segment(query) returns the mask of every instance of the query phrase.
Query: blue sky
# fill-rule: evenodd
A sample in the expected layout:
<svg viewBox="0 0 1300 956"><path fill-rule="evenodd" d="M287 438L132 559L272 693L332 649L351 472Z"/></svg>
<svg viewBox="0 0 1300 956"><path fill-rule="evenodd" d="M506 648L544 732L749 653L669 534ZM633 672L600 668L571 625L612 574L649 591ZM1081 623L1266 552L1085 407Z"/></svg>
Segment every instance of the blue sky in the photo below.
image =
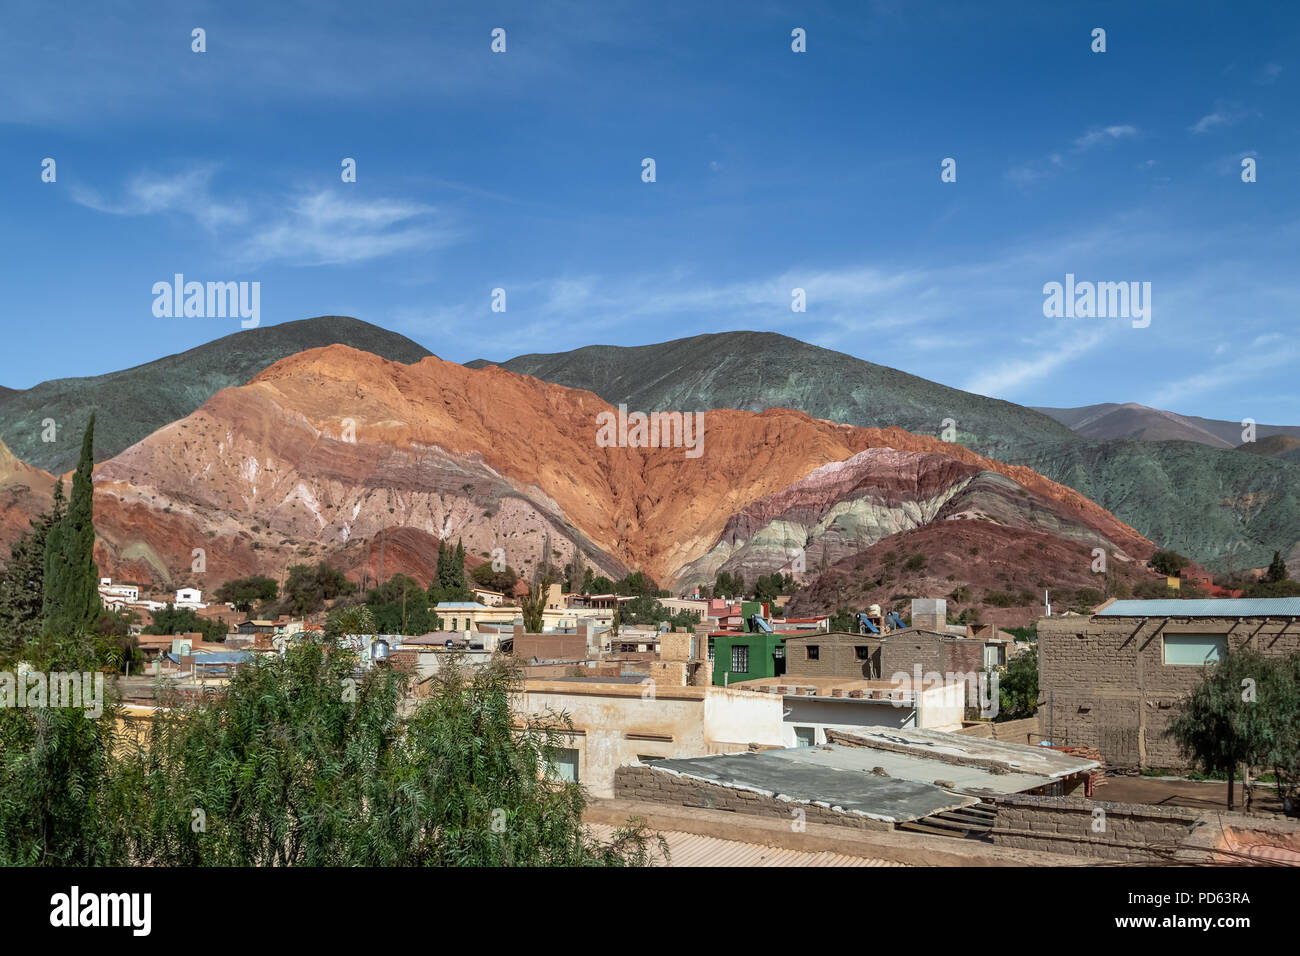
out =
<svg viewBox="0 0 1300 956"><path fill-rule="evenodd" d="M619 2L250 4L32 4L8 2L0 49L0 274L6 308L4 386L133 366L239 330L236 318L154 318L152 285L181 271L190 281L260 281L262 325L328 313L351 314L405 334L457 362L603 344L635 345L716 330L768 329L970 390L1036 406L1133 401L1211 417L1299 424L1300 194L1294 170L1300 151L1300 5L1264 3ZM1044 282L1078 280L1151 282L1152 320L1044 318ZM357 159L357 183L340 182L342 158ZM1258 182L1241 182L1242 157L1257 159ZM1107 30L1107 53L1090 51L1092 28ZM957 159L957 182L939 181L944 157ZM807 290L807 312L790 311L792 288ZM41 182L42 158L57 160L57 182ZM791 52L793 28L807 30L807 53ZM193 28L206 29L207 53L191 52ZM642 158L655 158L657 182L641 182ZM506 29L506 53L489 50L494 27ZM507 312L489 310L495 287L506 289Z"/></svg>

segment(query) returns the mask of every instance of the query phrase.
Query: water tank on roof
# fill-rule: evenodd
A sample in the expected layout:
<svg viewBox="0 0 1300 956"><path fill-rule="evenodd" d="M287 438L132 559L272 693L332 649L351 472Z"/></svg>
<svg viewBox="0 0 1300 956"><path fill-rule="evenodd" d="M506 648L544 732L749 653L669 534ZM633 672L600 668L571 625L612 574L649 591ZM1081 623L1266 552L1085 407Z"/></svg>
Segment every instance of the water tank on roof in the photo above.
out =
<svg viewBox="0 0 1300 956"><path fill-rule="evenodd" d="M877 604L871 604L868 610L868 616L872 618L879 618L881 615L881 607Z"/></svg>

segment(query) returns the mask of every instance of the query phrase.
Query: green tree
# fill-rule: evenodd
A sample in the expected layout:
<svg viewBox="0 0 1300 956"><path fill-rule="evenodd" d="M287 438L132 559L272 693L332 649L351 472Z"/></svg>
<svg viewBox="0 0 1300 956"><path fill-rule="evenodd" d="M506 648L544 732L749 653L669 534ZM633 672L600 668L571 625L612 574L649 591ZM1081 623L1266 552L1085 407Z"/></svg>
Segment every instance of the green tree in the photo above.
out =
<svg viewBox="0 0 1300 956"><path fill-rule="evenodd" d="M435 582L431 583L428 593L429 603L434 604L445 601L469 601L474 599L465 581L464 561L465 555L462 544L458 541L455 549L440 542Z"/></svg>
<svg viewBox="0 0 1300 956"><path fill-rule="evenodd" d="M371 610L376 631L371 633L414 635L424 634L437 629L437 617L429 605L429 594L415 579L403 574L396 574L387 582L367 593L365 602Z"/></svg>
<svg viewBox="0 0 1300 956"><path fill-rule="evenodd" d="M342 572L321 562L316 565L297 565L290 567L282 601L285 611L296 616L303 616L322 610L327 602L356 591L356 585L346 579Z"/></svg>
<svg viewBox="0 0 1300 956"><path fill-rule="evenodd" d="M492 562L485 562L471 569L469 576L474 582L479 587L500 592L508 597L512 594L518 581L518 573L507 564L501 571L494 570Z"/></svg>
<svg viewBox="0 0 1300 956"><path fill-rule="evenodd" d="M92 411L83 439L79 463L74 476L67 512L50 530L46 539L43 590L43 615L46 629L62 638L91 632L97 622L102 605L98 592L99 573L93 554L95 539L93 516L92 450L95 416Z"/></svg>
<svg viewBox="0 0 1300 956"><path fill-rule="evenodd" d="M154 635L171 635L187 633L200 633L204 641L215 642L224 642L228 632L226 624L219 620L200 617L192 608L177 608L169 602L166 607L153 612L151 624L143 629L143 633Z"/></svg>
<svg viewBox="0 0 1300 956"><path fill-rule="evenodd" d="M1154 570L1169 577L1175 577L1190 564L1189 559L1171 550L1157 550L1152 556L1149 563Z"/></svg>
<svg viewBox="0 0 1300 956"><path fill-rule="evenodd" d="M111 799L109 775L114 756L116 707L110 699L99 719L89 719L83 708L0 708L0 866L93 866L126 864L121 843L110 824L123 818Z"/></svg>
<svg viewBox="0 0 1300 956"><path fill-rule="evenodd" d="M552 582L549 576L545 576L520 601L525 630L529 633L541 633L544 625L544 612L547 595Z"/></svg>
<svg viewBox="0 0 1300 956"><path fill-rule="evenodd" d="M1264 583L1274 584L1286 581L1289 577L1287 566L1281 557L1280 552L1275 551L1271 562L1263 578Z"/></svg>
<svg viewBox="0 0 1300 956"><path fill-rule="evenodd" d="M21 655L22 647L37 642L44 623L44 578L46 541L51 529L60 522L65 512L66 501L62 481L55 480L51 511L32 520L28 529L13 543L4 578L0 583L0 662Z"/></svg>
<svg viewBox="0 0 1300 956"><path fill-rule="evenodd" d="M1251 598L1268 597L1291 597L1300 596L1300 582L1289 579L1271 583L1260 580L1250 584L1243 589L1243 597Z"/></svg>
<svg viewBox="0 0 1300 956"><path fill-rule="evenodd" d="M1039 692L1038 687L1039 670L1037 645L1013 657L999 675L999 712L995 720L1001 721L1018 719L1033 716L1037 709Z"/></svg>
<svg viewBox="0 0 1300 956"><path fill-rule="evenodd" d="M830 631L837 632L858 633L858 625L855 611L849 608L841 607L831 615L829 625Z"/></svg>
<svg viewBox="0 0 1300 956"><path fill-rule="evenodd" d="M275 600L278 594L278 585L274 579L266 576L257 575L229 580L222 584L216 591L216 599L221 602L234 605L235 609L246 613L252 610L255 603Z"/></svg>
<svg viewBox="0 0 1300 956"><path fill-rule="evenodd" d="M626 596L656 595L658 591L658 584L651 578L642 572L638 571L625 576L614 584L614 590L616 594Z"/></svg>
<svg viewBox="0 0 1300 956"><path fill-rule="evenodd" d="M580 785L559 780L552 769L572 727L564 717L550 714L520 720L511 706L522 683L520 672L503 661L469 672L451 661L409 718L401 716L405 677L384 663L358 675L356 653L331 641L309 637L288 647L285 654L259 657L238 671L223 694L194 701L175 699L132 732L116 734L120 716L111 700L101 720L87 720L82 709L0 709L0 865L148 865L517 866L645 865L666 857L666 845L633 819L608 844L591 838L581 821L587 798Z"/></svg>
<svg viewBox="0 0 1300 956"><path fill-rule="evenodd" d="M331 639L351 635L374 635L382 632L378 630L372 610L365 603L335 608L328 613L324 634Z"/></svg>
<svg viewBox="0 0 1300 956"><path fill-rule="evenodd" d="M1207 772L1229 774L1228 808L1234 808L1233 783L1238 768L1271 767L1276 772L1282 792L1294 811L1295 786L1300 774L1300 747L1296 741L1296 727L1300 725L1300 653L1280 660L1245 647L1227 652L1217 663L1205 666L1202 681L1177 706L1165 734L1176 742L1181 754ZM1250 792L1247 788L1247 805L1249 809Z"/></svg>
<svg viewBox="0 0 1300 956"><path fill-rule="evenodd" d="M580 820L587 801L580 786L547 778L568 727L558 718L528 719L520 730L510 702L520 683L518 672L500 663L470 672L451 662L433 682L431 694L407 720L399 715L405 680L388 665L377 665L356 681L357 656L336 644L308 639L290 646L283 659L274 655L256 660L236 674L223 698L163 713L153 720L147 743L128 754L121 780L130 783L139 807L124 830L130 858L146 865L290 865L368 866L617 865L650 863L653 843L639 826L628 827L609 845L590 839ZM195 806L204 810L205 829L197 834L191 826Z"/></svg>
<svg viewBox="0 0 1300 956"><path fill-rule="evenodd" d="M574 552L570 562L566 565L564 586L566 591L570 593L580 593L586 578L585 574L587 570L582 559L581 550L575 546Z"/></svg>

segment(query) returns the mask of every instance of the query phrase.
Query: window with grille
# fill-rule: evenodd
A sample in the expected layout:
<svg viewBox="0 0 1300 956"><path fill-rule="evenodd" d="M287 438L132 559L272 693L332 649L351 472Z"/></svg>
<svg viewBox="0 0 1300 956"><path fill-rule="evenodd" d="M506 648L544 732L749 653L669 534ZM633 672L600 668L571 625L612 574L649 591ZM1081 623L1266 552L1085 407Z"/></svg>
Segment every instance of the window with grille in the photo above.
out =
<svg viewBox="0 0 1300 956"><path fill-rule="evenodd" d="M731 659L731 672L748 673L749 649L746 645L732 646Z"/></svg>

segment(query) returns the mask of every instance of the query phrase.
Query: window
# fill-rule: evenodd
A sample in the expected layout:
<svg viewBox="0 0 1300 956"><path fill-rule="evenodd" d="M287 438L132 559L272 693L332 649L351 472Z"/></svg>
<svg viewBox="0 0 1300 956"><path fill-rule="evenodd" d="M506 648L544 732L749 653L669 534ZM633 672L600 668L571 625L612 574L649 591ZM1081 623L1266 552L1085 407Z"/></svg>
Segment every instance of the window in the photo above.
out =
<svg viewBox="0 0 1300 956"><path fill-rule="evenodd" d="M870 659L870 648L865 646L855 646L855 652L856 660L861 661L866 661Z"/></svg>
<svg viewBox="0 0 1300 956"><path fill-rule="evenodd" d="M819 645L806 645L806 659L812 661L819 660Z"/></svg>
<svg viewBox="0 0 1300 956"><path fill-rule="evenodd" d="M731 671L739 673L748 673L748 667L749 647L746 645L738 645L731 648Z"/></svg>
<svg viewBox="0 0 1300 956"><path fill-rule="evenodd" d="M811 747L816 745L816 728L796 726L794 729L797 747Z"/></svg>
<svg viewBox="0 0 1300 956"><path fill-rule="evenodd" d="M1227 636L1222 634L1165 634L1164 639L1164 663L1168 665L1203 665L1220 661L1227 650Z"/></svg>
<svg viewBox="0 0 1300 956"><path fill-rule="evenodd" d="M715 643L713 638L709 638L707 646L707 658L711 663L715 658Z"/></svg>
<svg viewBox="0 0 1300 956"><path fill-rule="evenodd" d="M549 767L552 775L560 780L567 782L578 782L579 754L578 749L566 748L559 748L554 751Z"/></svg>

